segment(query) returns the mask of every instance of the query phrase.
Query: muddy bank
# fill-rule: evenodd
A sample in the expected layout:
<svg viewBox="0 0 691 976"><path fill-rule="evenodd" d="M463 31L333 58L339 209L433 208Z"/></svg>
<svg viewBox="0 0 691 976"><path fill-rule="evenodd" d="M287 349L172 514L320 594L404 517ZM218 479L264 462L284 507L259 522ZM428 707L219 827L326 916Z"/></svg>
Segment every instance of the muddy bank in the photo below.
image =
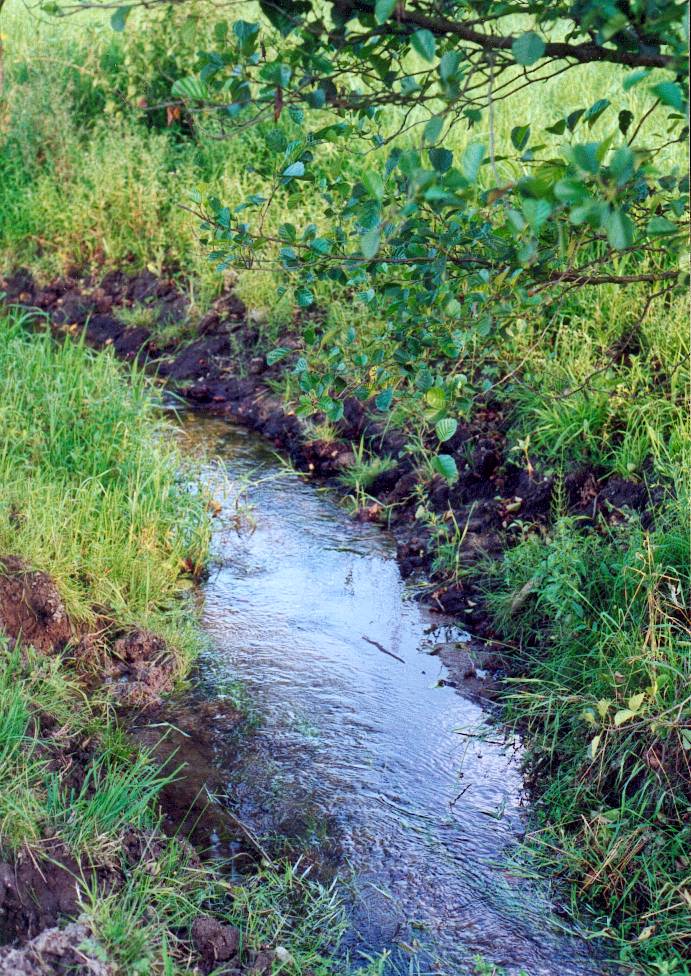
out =
<svg viewBox="0 0 691 976"><path fill-rule="evenodd" d="M387 429L373 405L350 397L344 403L344 417L336 426L338 441L314 440L298 417L268 390L267 382L277 379L285 365L268 367L263 355L256 355L261 337L256 315L230 291L220 297L206 315L191 322L187 302L171 280L145 272L132 276L113 271L101 279L64 279L42 287L23 269L1 283L6 302L42 312L57 331L73 334L83 329L89 342L97 348L112 346L119 357L131 360L137 358L193 407L228 416L258 431L288 454L295 468L345 491L338 478L354 464L353 445L363 440L375 455L392 457L394 464L367 487L373 500L357 514L361 520L385 521L397 539L399 561L403 575L421 574L431 581L424 598L432 608L462 615L468 627L484 638L495 636L469 582L451 582L434 569L435 545L429 526L417 518L421 477L405 431ZM567 472L563 480L539 474L538 459L530 458L521 466L508 457L506 435L510 420L499 402L481 403L470 423L462 423L444 449L455 457L460 477L452 486L439 476L423 486L429 511L440 520L455 521L465 532L459 565L468 565L485 555L497 555L530 527L549 523L557 487L565 510L591 524L598 516L612 522L624 519L627 508L650 520L663 491L617 477L605 478L599 469L583 466ZM296 333L282 336L281 344L298 356L303 342ZM146 308L148 325L128 325L132 308ZM175 338L165 338L171 322L179 325Z"/></svg>
<svg viewBox="0 0 691 976"><path fill-rule="evenodd" d="M149 828L128 826L113 836L103 835L93 851L78 854L44 816L40 836L22 844L11 856L0 854L0 974L31 976L109 976L120 970L109 962L83 913L91 892L103 900L124 891L134 871L157 877L171 837L184 852L189 873L181 882L181 895L191 884L204 884L201 874L216 855L215 845L235 841L238 863L253 864L254 851L243 849L236 822L211 799L222 784L206 729L212 725L229 737L240 730L245 716L222 702L200 702L186 709L163 704L160 697L172 688L174 677L171 654L162 639L144 630L118 631L115 625L95 633L82 633L70 620L53 579L46 573L34 571L18 556L0 558L0 654L11 656L22 675L33 669L29 646L45 658L58 659L65 674L75 681L73 716L85 716L72 726L31 704L20 744L33 764L40 764L41 775L59 785L60 794L80 804L98 803L105 753L102 739L106 734L108 701L118 706L120 728L126 729L133 754L116 762L134 762L139 749L144 750L163 784L154 801L162 819ZM177 954L187 957L191 972L260 975L270 972L276 955L270 946L251 951L238 928L201 911L188 929L172 932ZM12 740L0 744L11 750Z"/></svg>
<svg viewBox="0 0 691 976"><path fill-rule="evenodd" d="M102 608L96 627L88 630L75 624L70 620L57 587L49 575L32 569L21 557L14 555L0 556L0 632L11 640L47 653L62 653L69 646L68 657L72 665L92 684L103 682L111 694L121 705L150 707L161 703L162 696L172 690L178 676L178 665L174 654L163 639L143 628L123 627Z"/></svg>

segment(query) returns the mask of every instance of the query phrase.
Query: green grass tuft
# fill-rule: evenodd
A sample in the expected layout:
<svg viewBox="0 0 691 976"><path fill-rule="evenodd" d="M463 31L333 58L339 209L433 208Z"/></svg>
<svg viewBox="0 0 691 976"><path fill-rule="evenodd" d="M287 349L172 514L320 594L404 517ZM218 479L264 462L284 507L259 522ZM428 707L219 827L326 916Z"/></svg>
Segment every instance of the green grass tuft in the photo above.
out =
<svg viewBox="0 0 691 976"><path fill-rule="evenodd" d="M96 355L79 342L55 343L50 335L29 331L25 320L15 317L0 320L0 374L3 378L3 396L0 405L0 553L21 555L32 567L51 573L61 592L68 612L75 622L88 624L104 611L119 622L146 626L171 639L183 659L194 650L194 621L184 598L186 567L203 565L211 531L204 496L194 488L186 465L169 435L171 423L163 418L155 391L138 370L125 370L109 351Z"/></svg>

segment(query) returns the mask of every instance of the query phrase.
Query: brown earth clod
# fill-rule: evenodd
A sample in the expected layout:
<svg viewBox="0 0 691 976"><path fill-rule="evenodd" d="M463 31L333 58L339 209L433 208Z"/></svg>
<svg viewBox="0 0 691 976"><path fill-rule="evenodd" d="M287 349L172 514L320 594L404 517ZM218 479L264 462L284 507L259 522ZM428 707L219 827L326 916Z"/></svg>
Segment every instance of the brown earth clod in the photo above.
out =
<svg viewBox="0 0 691 976"><path fill-rule="evenodd" d="M74 631L55 583L48 574L31 569L20 557L11 555L0 557L0 631L15 642L30 645L43 652L56 652L62 650L73 636Z"/></svg>

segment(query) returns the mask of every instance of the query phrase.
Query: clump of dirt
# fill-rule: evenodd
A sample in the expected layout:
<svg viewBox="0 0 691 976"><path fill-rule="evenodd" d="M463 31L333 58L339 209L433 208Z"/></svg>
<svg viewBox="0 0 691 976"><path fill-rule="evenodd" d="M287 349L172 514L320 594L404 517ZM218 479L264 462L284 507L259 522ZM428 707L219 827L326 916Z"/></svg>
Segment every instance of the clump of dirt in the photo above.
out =
<svg viewBox="0 0 691 976"><path fill-rule="evenodd" d="M115 641L110 648L106 684L121 703L130 706L149 706L159 703L163 695L173 690L177 674L176 658L164 639L146 629L132 629Z"/></svg>
<svg viewBox="0 0 691 976"><path fill-rule="evenodd" d="M114 887L120 880L117 872L111 867L91 867L75 859L60 840L56 838L45 842L40 852L21 851L14 862L0 863L0 934L3 942L9 943L32 938L47 928L53 926L63 917L75 917L79 912L79 898L80 882L95 874L99 884L109 888Z"/></svg>
<svg viewBox="0 0 691 976"><path fill-rule="evenodd" d="M150 706L159 703L162 696L173 689L177 675L176 657L163 638L140 627L129 630L108 646L103 633L87 633L80 636L70 620L55 582L44 572L33 570L19 556L0 557L0 631L13 641L45 653L60 653L72 642L74 663L92 671L96 662L105 672L107 685L119 702L128 705Z"/></svg>
<svg viewBox="0 0 691 976"><path fill-rule="evenodd" d="M18 556L0 557L0 631L13 640L33 646L38 650L45 652L62 650L73 636L74 631L55 583L46 573L33 570Z"/></svg>
<svg viewBox="0 0 691 976"><path fill-rule="evenodd" d="M219 963L226 963L232 960L239 964L239 956L241 937L239 930L233 926L227 925L212 917L203 915L194 920L191 933L192 942L201 960L203 973L218 972Z"/></svg>
<svg viewBox="0 0 691 976"><path fill-rule="evenodd" d="M93 934L87 925L80 922L72 922L63 929L55 927L46 929L20 948L12 947L0 948L0 976L69 976L114 976L115 968L99 959L99 950L93 940Z"/></svg>

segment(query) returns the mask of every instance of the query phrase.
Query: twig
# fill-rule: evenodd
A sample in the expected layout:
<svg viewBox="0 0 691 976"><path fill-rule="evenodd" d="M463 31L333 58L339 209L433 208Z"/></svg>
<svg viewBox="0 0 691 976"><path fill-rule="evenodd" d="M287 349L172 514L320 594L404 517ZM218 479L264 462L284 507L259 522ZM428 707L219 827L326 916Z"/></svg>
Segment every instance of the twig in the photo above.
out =
<svg viewBox="0 0 691 976"><path fill-rule="evenodd" d="M362 639L370 644L375 647L383 653L399 661L400 663L405 664L405 660L399 656L383 647L380 643L375 640L371 639L364 635L362 635Z"/></svg>

